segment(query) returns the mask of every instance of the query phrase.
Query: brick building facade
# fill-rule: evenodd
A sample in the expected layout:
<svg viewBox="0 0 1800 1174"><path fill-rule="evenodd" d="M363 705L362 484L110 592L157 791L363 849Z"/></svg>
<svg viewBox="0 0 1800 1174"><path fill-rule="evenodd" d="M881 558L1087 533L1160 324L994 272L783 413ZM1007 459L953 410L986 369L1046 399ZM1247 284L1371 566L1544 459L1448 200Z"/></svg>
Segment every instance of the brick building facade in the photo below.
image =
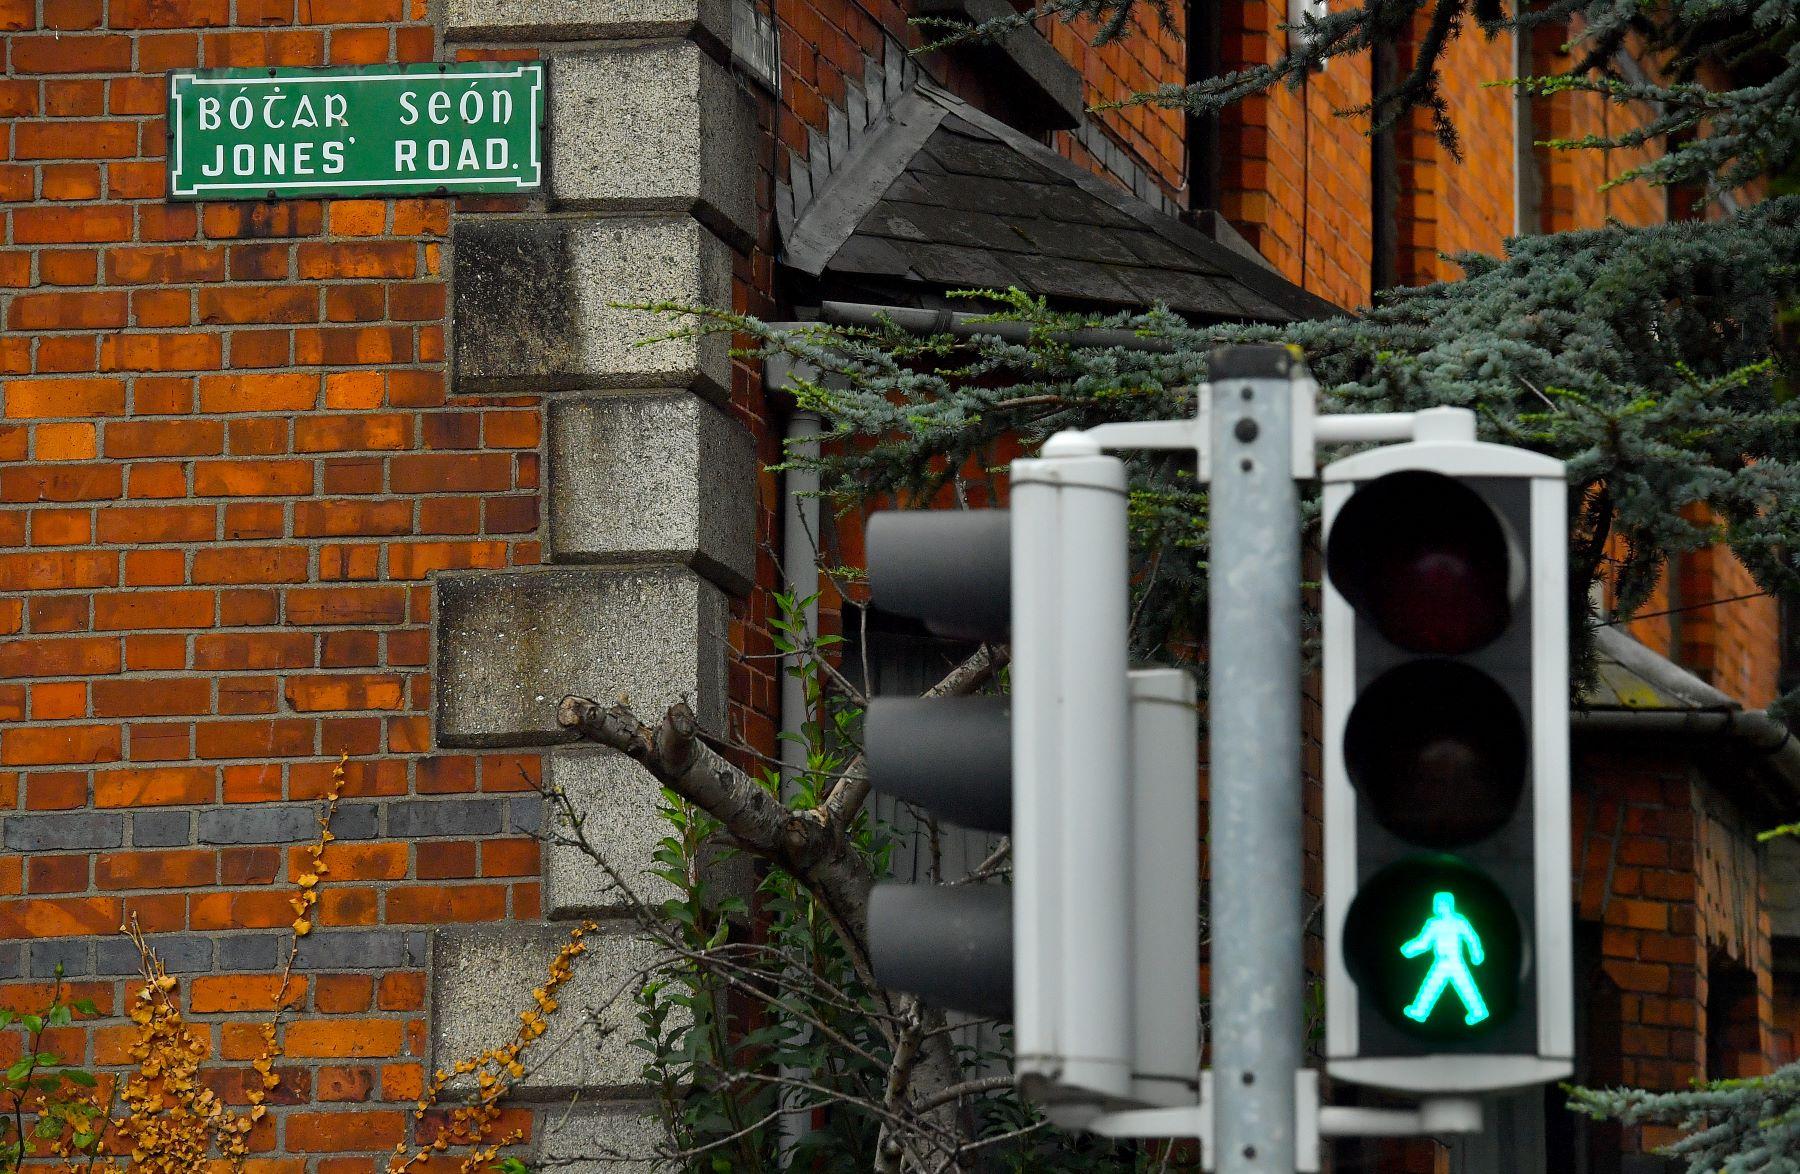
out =
<svg viewBox="0 0 1800 1174"><path fill-rule="evenodd" d="M788 264L795 225L907 94L996 119L1168 224L1191 255L1245 258L1234 288L1299 314L1285 287L1351 308L1385 285L1454 277L1446 252L1498 249L1506 235L1689 214L1657 189L1598 189L1630 160L1531 147L1623 115L1573 95L1523 104L1481 83L1553 64L1555 29L1528 50L1471 35L1454 43L1450 99L1468 150L1459 163L1417 121L1374 139L1334 111L1366 101L1380 62L1348 61L1205 122L1144 105L1084 115L1084 106L1281 53L1281 4L1175 7L1173 21L1096 50L1079 27L1020 31L1003 46L906 57L914 8L863 0L1 0L0 292L0 974L8 1006L35 1005L58 965L114 1016L136 962L116 928L136 917L228 1060L248 1056L236 1027L267 1006L292 914L287 897L335 763L348 772L314 929L299 945L304 998L286 1029L283 1100L252 1134L263 1174L364 1174L401 1140L431 1067L507 1034L492 1006L523 1006L571 919L610 912L577 861L540 847L539 781L558 783L590 805L623 863L642 867L657 834L650 790L615 758L561 746L551 710L565 691L627 695L646 713L687 695L706 725L776 754L781 705L768 625L784 511L776 464L787 408L720 339L663 338L664 322L620 304L670 298L788 319L816 314L821 288L855 288L838 259L807 275ZM1779 982L1762 856L1747 836L1790 795L1784 762L1714 752L1732 733L1666 730L1655 754L1598 719L1579 744L1576 857L1594 970L1617 994L1594 1002L1592 1075L1673 1087L1696 1075L1738 1074L1792 1053L1796 1001ZM179 203L165 200L166 73L192 67L350 65L537 57L550 61L549 185L542 197ZM1691 608L1754 590L1729 557L1685 557L1638 636L1694 675L1649 668L1597 709L1724 712L1768 703L1781 670L1779 616L1768 598ZM556 1153L643 1141L645 1101L632 1052L614 1035L533 1075L536 1095L589 1094ZM581 983L631 972L643 944L607 918ZM60 1042L94 1066L122 1064L123 1032L107 1025ZM1546 1146L1590 1147L1604 1171L1657 1139L1551 1137ZM1413 1146L1404 1161L1442 1165L1446 1156ZM1036 173L1076 184L1042 157Z"/></svg>

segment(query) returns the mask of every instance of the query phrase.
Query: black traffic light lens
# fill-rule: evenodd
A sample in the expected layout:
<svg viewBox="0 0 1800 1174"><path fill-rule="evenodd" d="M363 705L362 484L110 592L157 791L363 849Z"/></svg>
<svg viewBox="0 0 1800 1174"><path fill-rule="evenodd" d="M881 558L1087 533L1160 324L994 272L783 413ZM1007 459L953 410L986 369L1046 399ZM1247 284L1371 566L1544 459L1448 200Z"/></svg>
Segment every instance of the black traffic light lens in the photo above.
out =
<svg viewBox="0 0 1800 1174"><path fill-rule="evenodd" d="M1366 998L1388 1022L1410 1036L1442 1042L1477 1039L1506 1021L1517 1008L1525 959L1520 919L1497 884L1482 872L1452 855L1420 855L1405 858L1378 872L1360 888L1346 915L1342 938L1346 967Z"/></svg>
<svg viewBox="0 0 1800 1174"><path fill-rule="evenodd" d="M1407 842L1434 848L1458 847L1483 839L1506 823L1518 805L1526 779L1528 752L1525 726L1518 707L1498 682L1464 663L1436 659L1407 662L1381 675L1361 693L1347 720L1343 744L1347 774L1377 822Z"/></svg>
<svg viewBox="0 0 1800 1174"><path fill-rule="evenodd" d="M1326 553L1327 572L1335 589L1389 641L1412 652L1452 656L1473 651L1495 640L1510 623L1513 590L1514 558L1504 525L1489 505L1468 486L1447 475L1415 470L1385 475L1359 488L1340 509L1332 525Z"/></svg>

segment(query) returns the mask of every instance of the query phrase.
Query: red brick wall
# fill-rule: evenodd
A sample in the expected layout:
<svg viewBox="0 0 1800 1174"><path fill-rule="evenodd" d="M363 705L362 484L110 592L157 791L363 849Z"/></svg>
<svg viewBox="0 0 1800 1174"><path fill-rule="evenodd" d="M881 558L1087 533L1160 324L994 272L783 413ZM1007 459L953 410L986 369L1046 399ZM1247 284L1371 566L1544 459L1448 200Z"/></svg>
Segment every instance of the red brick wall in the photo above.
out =
<svg viewBox="0 0 1800 1174"><path fill-rule="evenodd" d="M1448 44L1440 84L1458 133L1461 159L1454 158L1437 138L1429 111L1414 111L1396 131L1400 194L1396 270L1402 285L1459 278L1461 269L1445 255L1471 251L1497 256L1514 227L1515 140L1512 91L1485 84L1513 76L1511 36L1490 40L1470 30ZM1408 66L1428 25L1431 12L1421 10L1401 51L1402 70Z"/></svg>
<svg viewBox="0 0 1800 1174"><path fill-rule="evenodd" d="M421 0L10 0L0 5L6 59L1 284L4 415L0 420L0 802L9 813L98 817L219 805L233 811L319 797L337 756L349 754L347 797L394 799L519 791L538 772L534 756L432 753L429 571L538 562L539 405L534 399L446 399L443 246L451 205L445 200L176 204L163 202L164 70L185 66L357 64L431 59L439 52ZM155 942L190 940L195 932L288 925L287 882L302 866L274 843L5 855L0 874L0 936L109 934L134 913ZM424 975L402 968L383 976L314 974L286 1037L291 1090L321 1111L281 1108L253 1136L258 1150L296 1154L383 1151L399 1140L422 1078ZM414 931L436 923L538 916L536 841L514 834L436 841L338 842L314 930ZM268 979L236 974L193 982L189 1005L219 1053L244 1059L228 1010L255 1004ZM75 1062L122 1063L120 1032L106 1031ZM96 984L105 1007L122 1006L120 979ZM5 990L8 1006L42 998L37 985ZM318 1164L339 1174L372 1168L361 1159Z"/></svg>
<svg viewBox="0 0 1800 1174"><path fill-rule="evenodd" d="M1221 211L1283 276L1346 308L1366 304L1372 292L1373 252L1370 153L1366 117L1341 118L1336 113L1368 102L1370 70L1367 54L1335 61L1306 81L1298 93L1282 87L1229 108L1221 117ZM1223 69L1276 61L1286 50L1287 33L1278 26L1287 17L1284 0L1254 0L1224 13Z"/></svg>

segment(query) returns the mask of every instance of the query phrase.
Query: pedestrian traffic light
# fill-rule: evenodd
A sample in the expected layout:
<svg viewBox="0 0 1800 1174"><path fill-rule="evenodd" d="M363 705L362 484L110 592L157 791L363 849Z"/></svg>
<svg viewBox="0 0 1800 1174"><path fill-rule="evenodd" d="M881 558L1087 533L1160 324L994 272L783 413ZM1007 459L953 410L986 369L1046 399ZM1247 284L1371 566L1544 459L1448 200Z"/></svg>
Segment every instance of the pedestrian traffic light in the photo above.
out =
<svg viewBox="0 0 1800 1174"><path fill-rule="evenodd" d="M1367 451L1332 463L1323 471L1325 524L1324 646L1327 995L1327 1066L1334 1077L1402 1091L1469 1092L1524 1086L1566 1076L1572 1069L1571 915L1568 829L1566 495L1562 463L1521 449L1475 442L1468 413L1442 409L1418 413L1414 442Z"/></svg>
<svg viewBox="0 0 1800 1174"><path fill-rule="evenodd" d="M1013 462L1010 511L914 511L878 514L870 520L866 541L872 605L923 620L939 634L1009 642L1008 694L994 697L873 698L866 711L864 752L870 786L966 826L1010 834L1010 884L877 885L869 903L869 952L877 981L942 1007L1011 1021L1018 1086L1062 1124L1076 1124L1107 1107L1190 1104L1198 1092L1198 905L1196 728L1193 680L1182 670L1127 671L1126 481L1122 462L1080 444L1061 452L1053 439L1044 457Z"/></svg>

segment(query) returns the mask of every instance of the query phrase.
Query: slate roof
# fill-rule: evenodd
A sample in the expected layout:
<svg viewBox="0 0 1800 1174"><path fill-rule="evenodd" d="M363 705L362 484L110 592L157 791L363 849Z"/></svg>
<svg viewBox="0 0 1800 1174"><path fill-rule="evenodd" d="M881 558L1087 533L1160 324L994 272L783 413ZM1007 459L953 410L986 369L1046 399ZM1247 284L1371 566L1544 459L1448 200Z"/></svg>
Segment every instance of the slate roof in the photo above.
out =
<svg viewBox="0 0 1800 1174"><path fill-rule="evenodd" d="M866 127L839 129L813 143L810 170L797 163L793 182L779 193L784 265L831 288L887 289L891 300L928 290L1014 286L1070 304L1123 308L1159 302L1195 319L1281 322L1340 313L1337 308L1288 282L1255 260L1205 235L921 78L881 110L858 112Z"/></svg>

